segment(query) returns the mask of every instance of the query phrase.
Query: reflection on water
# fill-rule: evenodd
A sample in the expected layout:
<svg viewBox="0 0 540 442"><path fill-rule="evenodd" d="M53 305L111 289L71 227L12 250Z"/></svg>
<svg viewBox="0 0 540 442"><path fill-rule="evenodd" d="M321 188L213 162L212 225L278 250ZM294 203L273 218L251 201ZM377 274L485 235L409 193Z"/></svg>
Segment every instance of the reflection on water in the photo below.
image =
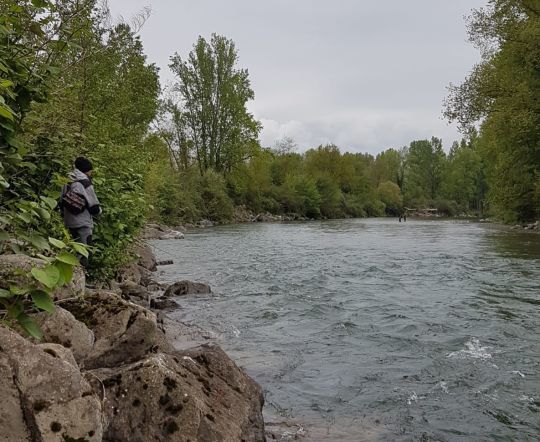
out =
<svg viewBox="0 0 540 442"><path fill-rule="evenodd" d="M345 220L305 223L222 226L187 235L184 241L158 241L160 259L173 259L176 265L163 268L162 279L169 282L186 278L210 283L216 294L202 298L190 297L178 299L183 308L174 313L175 318L204 327L263 386L266 396L265 417L273 423L286 422L308 430L307 440L536 440L540 430L540 292L540 236L497 229L492 226L446 221L409 221L383 220Z"/></svg>

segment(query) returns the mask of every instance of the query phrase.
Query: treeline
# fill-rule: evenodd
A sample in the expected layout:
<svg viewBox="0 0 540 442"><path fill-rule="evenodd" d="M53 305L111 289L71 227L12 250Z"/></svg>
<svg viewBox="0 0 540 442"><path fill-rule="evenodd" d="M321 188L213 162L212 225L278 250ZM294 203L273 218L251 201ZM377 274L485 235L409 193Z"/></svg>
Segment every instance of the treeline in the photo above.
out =
<svg viewBox="0 0 540 442"><path fill-rule="evenodd" d="M229 221L234 217L234 206L244 206L254 212L265 212L311 218L326 218L384 216L398 216L407 208L435 208L443 215L482 214L485 203L486 185L482 160L475 146L476 138L454 144L448 155L443 151L441 139L414 141L399 150L389 149L375 156L359 153L342 153L336 145L319 146L302 154L294 151L294 142L290 139L281 140L274 148L256 148L249 159L238 163L224 176L210 169L201 175L197 163L183 167L165 162L157 163L147 182L147 190L153 202L153 216L166 222L191 221L206 218L216 221Z"/></svg>

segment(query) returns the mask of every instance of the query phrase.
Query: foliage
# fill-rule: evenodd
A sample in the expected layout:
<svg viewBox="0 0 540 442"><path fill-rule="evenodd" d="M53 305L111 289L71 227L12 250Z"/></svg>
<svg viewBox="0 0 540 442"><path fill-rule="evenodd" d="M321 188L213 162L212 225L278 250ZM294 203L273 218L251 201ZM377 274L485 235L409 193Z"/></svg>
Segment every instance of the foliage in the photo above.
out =
<svg viewBox="0 0 540 442"><path fill-rule="evenodd" d="M540 63L540 9L536 0L490 0L487 7L474 12L469 21L469 32L471 40L482 52L482 62L475 66L462 85L451 85L445 113L450 120L457 120L465 132L480 124L479 148L486 171L486 180L489 186L488 199L497 215L510 222L532 219L540 215L540 202L537 191L540 178L540 76L538 67Z"/></svg>
<svg viewBox="0 0 540 442"><path fill-rule="evenodd" d="M209 43L201 36L185 61L177 54L172 57L170 66L179 81L174 88L180 95L178 104L170 104L173 116L172 121L178 144L181 158L194 157L202 174L210 168L218 172L228 171L249 157L251 150L257 143L257 137L261 126L246 109L246 103L254 98L254 93L250 86L247 70L236 68L238 57L234 42L222 36L213 34Z"/></svg>
<svg viewBox="0 0 540 442"><path fill-rule="evenodd" d="M379 198L385 205L385 210L386 214L393 216L399 216L402 211L403 199L400 190L399 186L395 183L391 181L385 181L378 185L377 193Z"/></svg>
<svg viewBox="0 0 540 442"><path fill-rule="evenodd" d="M23 286L17 277L1 291L0 302L6 310L0 310L0 316L10 323L16 322L37 338L40 332L27 314L37 309L52 310L51 292L68 282L78 261L75 254L88 254L85 247L72 241L54 207L72 160L80 154L90 155L100 170L95 182L105 212L94 232L96 243L92 257L94 277L110 277L127 258L127 247L142 224L147 206L143 198L143 175L147 162L154 159L157 144L151 138L146 149L141 149L158 106L159 85L156 66L147 64L140 40L126 24L109 25L108 11L94 0L62 0L55 2L36 0L0 0L0 188L0 253L15 252L41 258L46 263L28 271Z"/></svg>
<svg viewBox="0 0 540 442"><path fill-rule="evenodd" d="M65 36L76 34L63 8L44 1L13 1L1 0L0 4L4 12L0 17L0 222L0 252L22 253L43 259L43 264L19 275L14 274L12 280L2 281L3 287L0 291L0 304L5 309L0 311L0 319L11 325L15 322L33 337L40 338L41 332L28 313L37 310L53 311L52 291L70 282L73 274L73 266L79 265L75 253L88 254L85 247L70 240L65 230L59 227L58 215L54 211L56 204L52 187L58 185L56 172L61 164L52 152L42 150L45 143L40 139L36 140L33 152L24 141L22 125L33 104L46 100L52 76L58 69L54 63L69 43ZM60 232L63 239L57 239ZM22 285L18 276L22 276Z"/></svg>
<svg viewBox="0 0 540 442"><path fill-rule="evenodd" d="M145 221L147 206L143 191L142 175L136 174L129 170L107 176L100 176L102 169L96 169L97 177L93 179L97 195L104 209L102 214L97 218L93 234L94 253L90 255L90 268L93 276L103 280L113 278L117 269L128 262L130 258L126 251L136 238Z"/></svg>

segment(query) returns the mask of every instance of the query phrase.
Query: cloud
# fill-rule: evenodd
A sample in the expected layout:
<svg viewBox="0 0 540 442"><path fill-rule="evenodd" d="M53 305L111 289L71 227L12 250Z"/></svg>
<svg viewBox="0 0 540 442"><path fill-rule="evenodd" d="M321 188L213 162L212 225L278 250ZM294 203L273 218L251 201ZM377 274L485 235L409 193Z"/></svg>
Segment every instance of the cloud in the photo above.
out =
<svg viewBox="0 0 540 442"><path fill-rule="evenodd" d="M433 136L442 137L447 150L456 137L455 127L450 126L440 119L434 119L430 112L392 111L380 111L364 110L360 111L338 113L315 119L301 121L297 120L280 121L262 118L260 120L263 125L263 129L260 135L261 144L268 147L273 146L276 141L286 136L293 138L296 142L300 151L330 143L335 144L344 151L357 152L364 152L374 154L391 147L398 148L408 144L415 139L425 139Z"/></svg>

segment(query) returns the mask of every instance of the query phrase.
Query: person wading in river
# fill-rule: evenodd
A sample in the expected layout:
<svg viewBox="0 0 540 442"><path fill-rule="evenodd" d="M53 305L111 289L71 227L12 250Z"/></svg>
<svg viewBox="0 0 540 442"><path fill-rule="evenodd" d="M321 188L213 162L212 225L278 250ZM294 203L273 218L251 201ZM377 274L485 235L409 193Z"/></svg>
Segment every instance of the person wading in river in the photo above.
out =
<svg viewBox="0 0 540 442"><path fill-rule="evenodd" d="M74 161L75 169L68 175L70 182L63 188L59 206L63 216L64 224L69 231L75 241L88 245L92 245L93 217L101 214L101 209L99 201L94 190L91 178L93 168L91 163L86 157L79 157ZM88 260L85 256L80 256L81 265L87 269L88 267Z"/></svg>

